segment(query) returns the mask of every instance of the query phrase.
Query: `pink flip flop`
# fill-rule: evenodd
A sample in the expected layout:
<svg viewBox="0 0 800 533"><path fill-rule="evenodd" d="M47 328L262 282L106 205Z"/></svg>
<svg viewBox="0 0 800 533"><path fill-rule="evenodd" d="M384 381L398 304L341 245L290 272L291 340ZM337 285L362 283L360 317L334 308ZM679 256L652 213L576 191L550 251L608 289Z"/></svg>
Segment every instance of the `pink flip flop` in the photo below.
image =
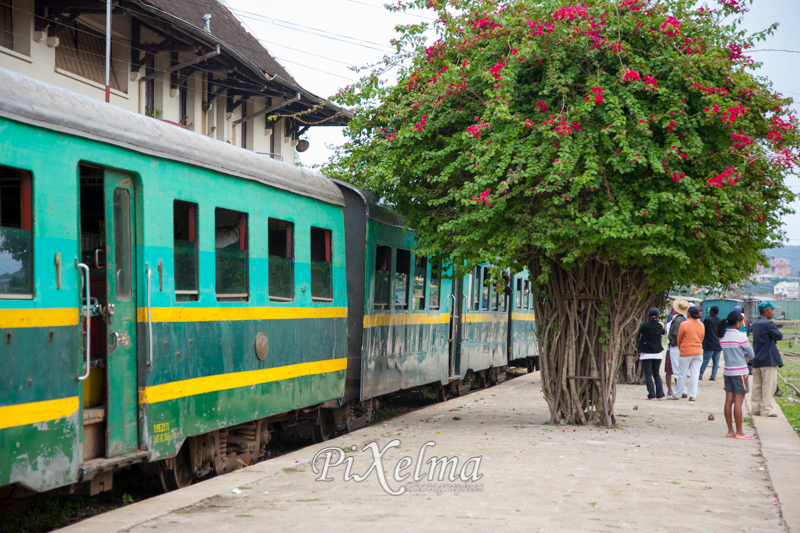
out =
<svg viewBox="0 0 800 533"><path fill-rule="evenodd" d="M754 440L754 439L753 435L745 435L741 436L737 436L733 437L736 439L743 440Z"/></svg>

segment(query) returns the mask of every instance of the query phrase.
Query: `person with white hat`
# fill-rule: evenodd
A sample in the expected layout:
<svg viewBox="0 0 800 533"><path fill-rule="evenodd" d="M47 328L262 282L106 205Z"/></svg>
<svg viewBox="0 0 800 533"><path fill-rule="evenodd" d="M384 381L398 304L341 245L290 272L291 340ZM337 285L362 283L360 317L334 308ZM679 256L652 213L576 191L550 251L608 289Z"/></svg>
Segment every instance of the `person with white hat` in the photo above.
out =
<svg viewBox="0 0 800 533"><path fill-rule="evenodd" d="M700 307L692 306L687 311L688 319L681 324L678 335L679 359L679 366L676 375L676 394L671 399L678 399L679 393L681 398L685 397L687 373L690 377L688 392L689 401L696 401L699 377L699 369L702 363L703 355L702 345L705 333L705 328L700 320L703 311Z"/></svg>
<svg viewBox="0 0 800 533"><path fill-rule="evenodd" d="M672 389L672 377L674 372L676 373L679 367L679 362L680 354L678 346L678 336L681 324L686 320L686 313L691 305L686 300L680 299L673 300L672 311L674 317L670 324L668 335L668 354L665 365L665 372L668 388L668 397L677 399L681 397L680 395L676 396Z"/></svg>

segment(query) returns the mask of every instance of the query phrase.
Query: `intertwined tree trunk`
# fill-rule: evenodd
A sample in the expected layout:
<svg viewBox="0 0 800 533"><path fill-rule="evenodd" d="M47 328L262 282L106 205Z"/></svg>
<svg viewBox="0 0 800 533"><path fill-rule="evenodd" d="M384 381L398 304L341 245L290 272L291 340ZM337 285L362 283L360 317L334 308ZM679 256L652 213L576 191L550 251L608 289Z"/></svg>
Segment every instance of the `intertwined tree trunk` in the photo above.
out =
<svg viewBox="0 0 800 533"><path fill-rule="evenodd" d="M549 280L536 291L535 308L539 338L543 391L555 422L585 425L593 423L604 424L603 405L603 389L609 415L613 424L616 376L626 342L633 327L641 322L648 303L647 276L640 267L624 267L593 258L585 260L582 265L566 270L557 262L542 260L530 261L532 278L539 276L545 269L549 270ZM568 379L568 376L589 377L602 379Z"/></svg>

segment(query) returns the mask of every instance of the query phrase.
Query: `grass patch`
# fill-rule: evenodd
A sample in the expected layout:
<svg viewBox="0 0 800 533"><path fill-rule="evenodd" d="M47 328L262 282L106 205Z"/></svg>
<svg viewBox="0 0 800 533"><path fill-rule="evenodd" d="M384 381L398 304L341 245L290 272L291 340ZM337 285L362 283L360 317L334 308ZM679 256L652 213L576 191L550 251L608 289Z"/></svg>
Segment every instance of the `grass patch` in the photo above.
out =
<svg viewBox="0 0 800 533"><path fill-rule="evenodd" d="M296 473L305 472L305 470L295 467L285 467L281 470L285 473Z"/></svg>
<svg viewBox="0 0 800 533"><path fill-rule="evenodd" d="M247 514L239 514L234 516L238 517L253 517L253 515Z"/></svg>
<svg viewBox="0 0 800 533"><path fill-rule="evenodd" d="M591 502L590 501L589 506L593 508L596 507L597 503L598 502Z"/></svg>
<svg viewBox="0 0 800 533"><path fill-rule="evenodd" d="M298 502L316 502L321 500L319 498L315 498L313 499L301 499L295 500Z"/></svg>

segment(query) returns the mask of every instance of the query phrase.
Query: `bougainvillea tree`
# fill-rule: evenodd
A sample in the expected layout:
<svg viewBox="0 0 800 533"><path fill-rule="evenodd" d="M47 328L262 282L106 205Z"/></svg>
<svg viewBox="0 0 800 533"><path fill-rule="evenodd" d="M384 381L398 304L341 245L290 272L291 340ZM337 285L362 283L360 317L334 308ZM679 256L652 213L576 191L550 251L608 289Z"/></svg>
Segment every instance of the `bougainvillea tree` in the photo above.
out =
<svg viewBox="0 0 800 533"><path fill-rule="evenodd" d="M761 250L783 239L780 220L793 197L783 180L798 161L798 122L789 112L790 101L774 91L746 51L772 30L749 36L740 25L744 1L722 0L700 6L696 0L557 0L493 2L482 0L413 0L393 8L420 7L435 17L436 42L422 44L426 25L399 26L398 52L336 97L355 111L347 132L350 138L326 168L328 173L374 190L392 202L418 236L418 252L452 260L458 275L481 260L518 271L527 266L536 282L536 308L544 394L558 421L583 424L602 420L603 387L609 409L613 410L614 382L625 338L644 317L649 297L676 285L728 286L746 278L765 258ZM387 83L387 69L399 69L398 83ZM605 380L571 380L567 376L602 376Z"/></svg>

